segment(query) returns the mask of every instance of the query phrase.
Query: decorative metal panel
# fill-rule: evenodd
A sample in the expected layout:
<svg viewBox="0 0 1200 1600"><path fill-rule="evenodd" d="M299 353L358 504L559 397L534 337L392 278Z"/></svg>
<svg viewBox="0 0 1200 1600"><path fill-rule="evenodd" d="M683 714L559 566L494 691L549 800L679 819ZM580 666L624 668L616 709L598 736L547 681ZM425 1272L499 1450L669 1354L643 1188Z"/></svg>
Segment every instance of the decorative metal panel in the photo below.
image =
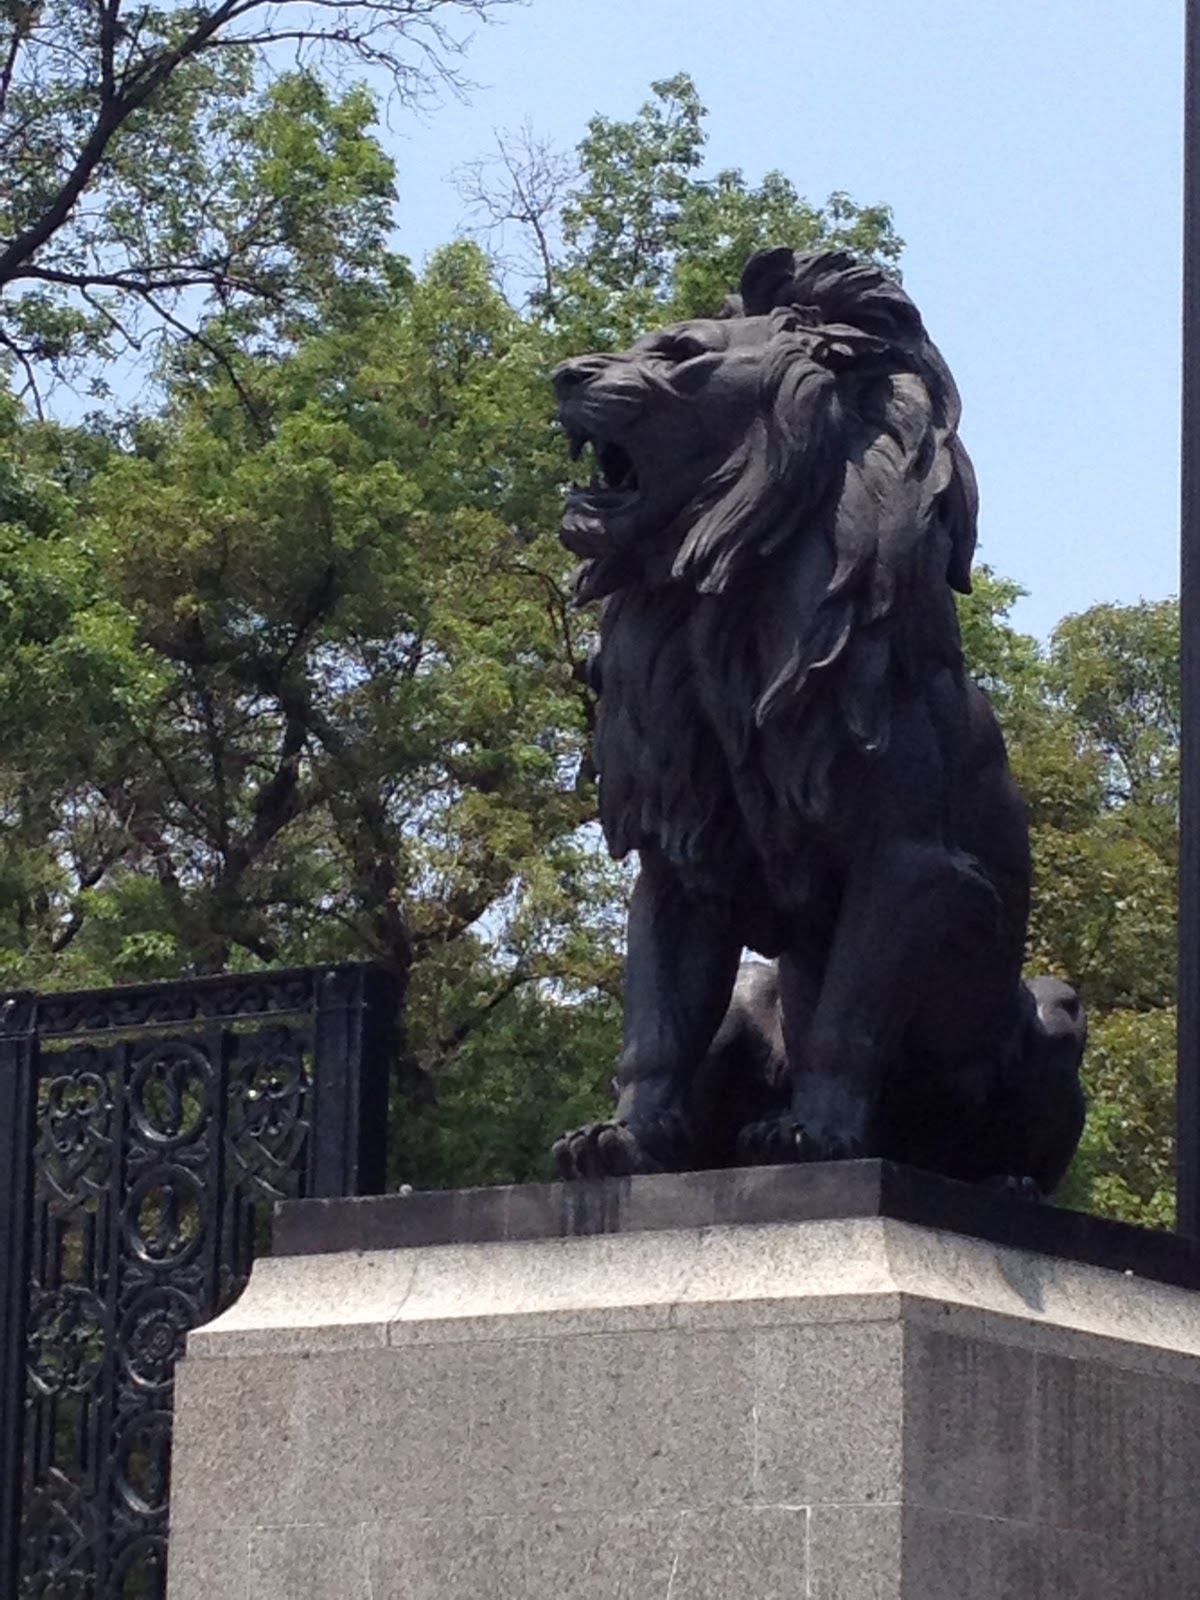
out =
<svg viewBox="0 0 1200 1600"><path fill-rule="evenodd" d="M336 969L38 999L29 1064L37 1090L27 1226L28 1255L16 1593L23 1600L162 1600L165 1592L173 1375L188 1332L230 1303L244 1285L276 1200L308 1193L354 1193L380 1186L389 988L371 968Z"/></svg>

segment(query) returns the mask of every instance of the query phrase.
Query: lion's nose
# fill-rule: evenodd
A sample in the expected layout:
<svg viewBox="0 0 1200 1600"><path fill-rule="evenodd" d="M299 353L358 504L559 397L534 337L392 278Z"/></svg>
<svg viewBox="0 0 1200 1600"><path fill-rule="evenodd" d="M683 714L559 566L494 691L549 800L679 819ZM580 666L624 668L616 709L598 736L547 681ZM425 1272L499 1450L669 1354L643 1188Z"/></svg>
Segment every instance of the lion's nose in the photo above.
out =
<svg viewBox="0 0 1200 1600"><path fill-rule="evenodd" d="M611 361L611 357L599 354L586 355L562 362L552 371L552 381L557 392L562 395L584 384L599 375Z"/></svg>

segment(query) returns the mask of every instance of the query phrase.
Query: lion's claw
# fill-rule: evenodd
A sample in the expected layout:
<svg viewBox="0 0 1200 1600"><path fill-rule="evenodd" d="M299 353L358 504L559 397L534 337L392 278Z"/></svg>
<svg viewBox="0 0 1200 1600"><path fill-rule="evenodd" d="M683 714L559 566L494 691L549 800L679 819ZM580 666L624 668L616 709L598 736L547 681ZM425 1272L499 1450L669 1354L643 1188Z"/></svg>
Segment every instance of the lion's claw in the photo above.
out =
<svg viewBox="0 0 1200 1600"><path fill-rule="evenodd" d="M619 1122L592 1123L560 1137L551 1148L557 1176L563 1180L571 1180L663 1171L663 1167L641 1145L627 1124Z"/></svg>
<svg viewBox="0 0 1200 1600"><path fill-rule="evenodd" d="M780 1117L751 1123L742 1129L738 1136L737 1145L738 1159L746 1165L781 1165L798 1160L797 1138L800 1131L790 1118Z"/></svg>
<svg viewBox="0 0 1200 1600"><path fill-rule="evenodd" d="M789 1115L753 1123L742 1129L737 1140L738 1157L747 1165L774 1165L854 1159L862 1154L858 1141L834 1135L819 1137Z"/></svg>
<svg viewBox="0 0 1200 1600"><path fill-rule="evenodd" d="M628 1121L616 1120L589 1124L562 1136L552 1147L552 1155L558 1177L564 1180L656 1173L685 1170L693 1147L687 1126L680 1113L668 1111L638 1123L636 1130Z"/></svg>

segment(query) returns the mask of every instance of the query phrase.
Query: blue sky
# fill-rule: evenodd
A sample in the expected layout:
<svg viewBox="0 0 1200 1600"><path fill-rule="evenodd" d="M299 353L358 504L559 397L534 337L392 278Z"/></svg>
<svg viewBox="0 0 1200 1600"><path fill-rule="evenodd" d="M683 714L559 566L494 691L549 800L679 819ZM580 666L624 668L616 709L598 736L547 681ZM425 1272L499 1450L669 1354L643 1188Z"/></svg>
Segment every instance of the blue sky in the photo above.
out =
<svg viewBox="0 0 1200 1600"><path fill-rule="evenodd" d="M524 122L568 149L577 143L592 112L626 118L646 99L650 81L686 69L709 107L710 167L741 166L751 180L780 167L811 200L842 187L861 203L888 201L905 241L904 278L964 393L963 435L982 481L981 558L1031 591L1016 615L1024 628L1045 635L1059 617L1099 601L1163 597L1177 587L1179 326L1183 0L858 0L851 6L767 0L532 0L476 32L465 67L478 86L466 105L450 100L424 119L397 111L386 139L399 164L400 246L418 261L467 225L453 169L488 151L493 131Z"/></svg>

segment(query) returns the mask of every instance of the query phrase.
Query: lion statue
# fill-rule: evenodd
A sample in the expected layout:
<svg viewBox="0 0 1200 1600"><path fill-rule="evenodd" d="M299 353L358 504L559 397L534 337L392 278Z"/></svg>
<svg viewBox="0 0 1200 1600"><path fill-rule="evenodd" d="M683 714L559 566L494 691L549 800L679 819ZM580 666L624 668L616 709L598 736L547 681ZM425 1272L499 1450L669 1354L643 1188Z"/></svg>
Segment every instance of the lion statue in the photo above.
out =
<svg viewBox="0 0 1200 1600"><path fill-rule="evenodd" d="M613 1118L562 1136L553 1153L564 1178L674 1170L719 1163L805 1161L886 1154L966 1177L1029 1179L1041 1190L1069 1161L1082 1124L1077 1074L1083 1023L1071 991L1043 1000L1020 980L1031 880L1026 819L988 699L965 675L953 591L969 591L978 499L971 465L957 434L960 402L949 371L897 281L842 252L803 254L779 248L756 253L721 315L664 327L620 354L573 358L554 372L560 420L575 457L591 445L597 470L569 495L560 536L581 559L578 598L603 601L593 681L599 695L595 741L602 825L613 855L640 854L628 925L624 1029ZM745 1056L745 1005L730 1007L745 947L771 958L781 1056L766 1076L738 1087L726 1068ZM988 1139L988 1126L1011 1117L1055 1122L1055 1152L1033 1172L1036 1128ZM1068 1068L1041 1073L1051 1034ZM1004 1096L1017 1078L1038 1092Z"/></svg>

